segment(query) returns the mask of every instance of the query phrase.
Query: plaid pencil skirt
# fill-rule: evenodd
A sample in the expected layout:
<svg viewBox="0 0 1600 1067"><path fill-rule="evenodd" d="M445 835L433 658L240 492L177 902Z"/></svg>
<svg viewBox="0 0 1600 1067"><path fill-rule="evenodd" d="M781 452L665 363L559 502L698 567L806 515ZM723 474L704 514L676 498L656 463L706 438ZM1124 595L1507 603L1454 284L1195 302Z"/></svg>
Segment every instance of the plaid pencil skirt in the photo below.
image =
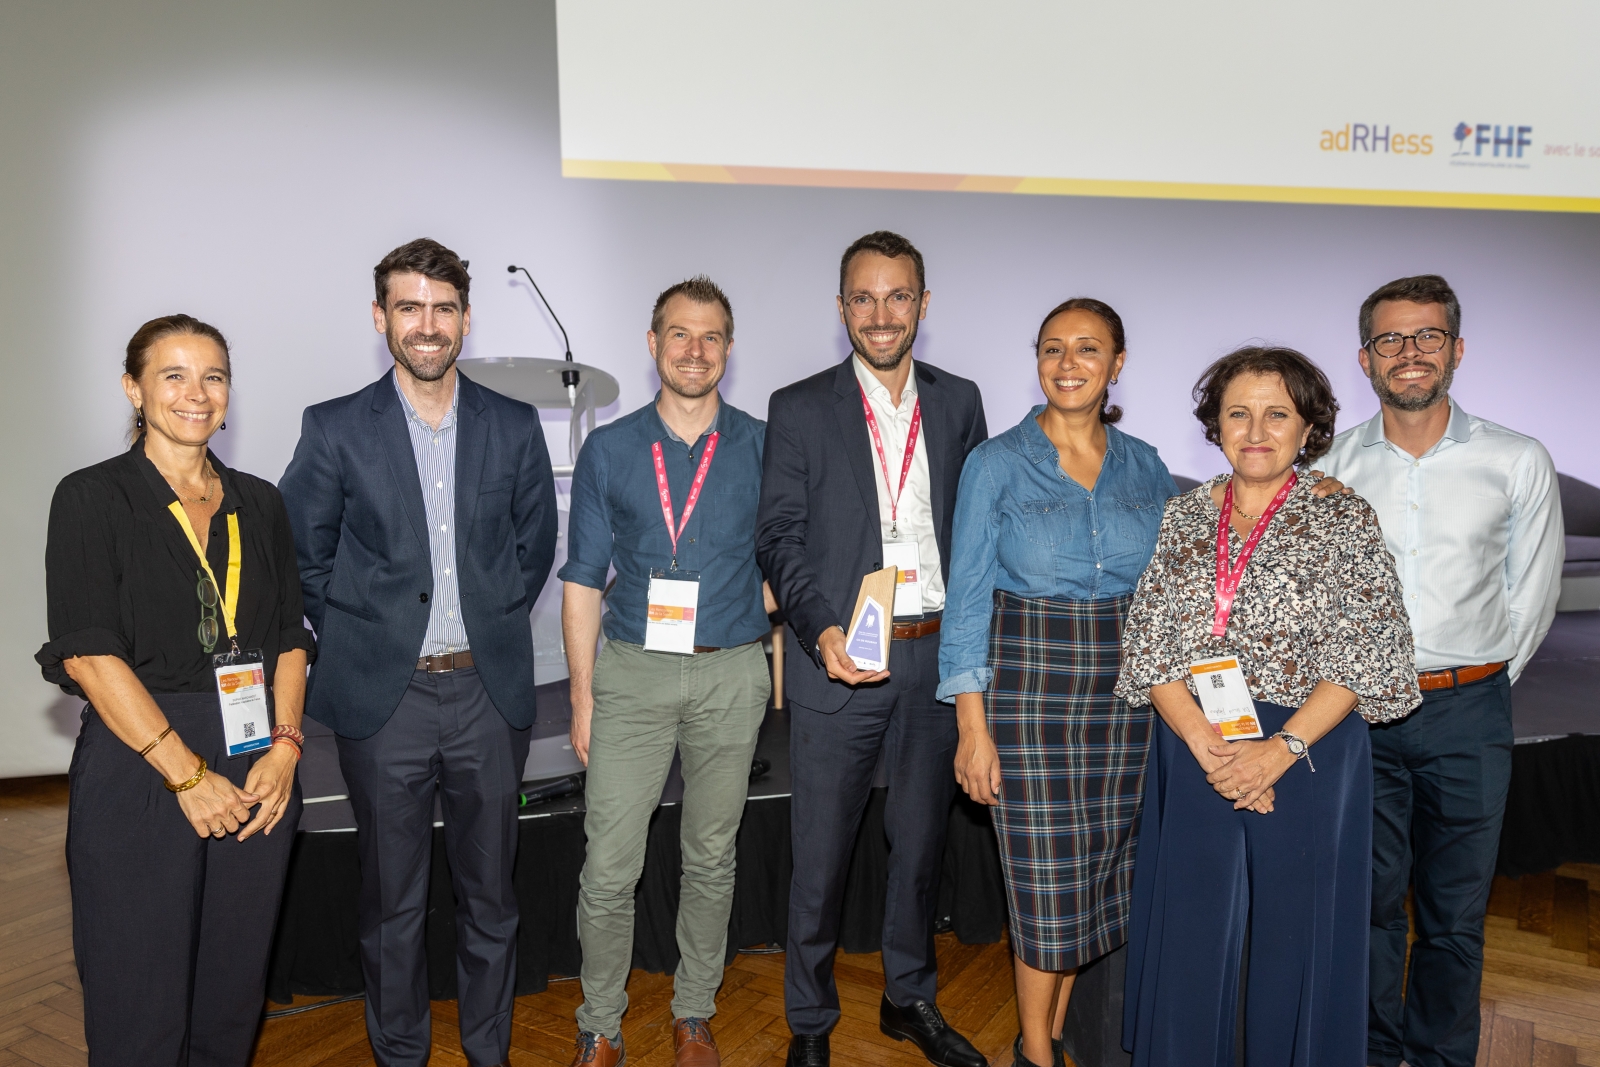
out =
<svg viewBox="0 0 1600 1067"><path fill-rule="evenodd" d="M994 675L986 696L987 719L1001 765L1002 783L998 806L991 808L1007 885L1012 949L1024 962L1041 971L1065 971L1105 954L1126 941L1136 836L1152 719L1150 709L1133 709L1112 693L1119 671L1121 635L1132 596L1093 601L1022 597L996 590L988 659Z"/></svg>

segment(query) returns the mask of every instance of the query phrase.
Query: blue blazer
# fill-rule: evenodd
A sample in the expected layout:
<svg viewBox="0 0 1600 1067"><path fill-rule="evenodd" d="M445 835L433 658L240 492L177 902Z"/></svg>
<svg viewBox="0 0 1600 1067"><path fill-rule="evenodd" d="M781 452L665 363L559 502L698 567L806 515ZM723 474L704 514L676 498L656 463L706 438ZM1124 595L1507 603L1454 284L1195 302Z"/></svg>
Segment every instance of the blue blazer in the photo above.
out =
<svg viewBox="0 0 1600 1067"><path fill-rule="evenodd" d="M305 713L345 737L360 739L376 734L397 708L415 669L427 627L433 583L424 502L411 441L392 372L354 394L306 408L297 448L280 484L294 534L307 615L318 637L319 655L310 673ZM529 614L553 564L557 532L554 479L540 421L533 408L475 384L458 370L455 506L457 562L462 615L478 673L494 706L514 728L527 728L535 719L534 657Z"/></svg>
<svg viewBox="0 0 1600 1067"><path fill-rule="evenodd" d="M769 403L763 479L758 510L757 557L786 621L785 693L803 707L826 713L838 712L856 691L828 677L816 648L817 637L829 626L848 627L862 576L882 567L881 534L873 452L851 356L842 363L773 393ZM949 582L951 533L958 481L968 454L988 436L981 394L975 383L918 360L914 363L931 484L931 502L942 571Z"/></svg>

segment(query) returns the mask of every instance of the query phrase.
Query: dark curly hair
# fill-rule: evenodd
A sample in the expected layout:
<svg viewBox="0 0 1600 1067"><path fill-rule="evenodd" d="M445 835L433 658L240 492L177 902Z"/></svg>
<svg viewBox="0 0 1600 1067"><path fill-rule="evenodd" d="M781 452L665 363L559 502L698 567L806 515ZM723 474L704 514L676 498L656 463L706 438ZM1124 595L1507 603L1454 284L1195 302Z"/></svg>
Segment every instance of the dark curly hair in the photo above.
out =
<svg viewBox="0 0 1600 1067"><path fill-rule="evenodd" d="M1279 376L1293 401L1298 415L1310 425L1310 432L1296 459L1296 465L1303 465L1326 454L1332 443L1339 406L1327 378L1317 365L1300 352L1283 347L1247 346L1223 356L1208 367L1192 390L1196 416L1204 427L1206 440L1220 447L1220 413L1226 388L1241 374L1270 374Z"/></svg>
<svg viewBox="0 0 1600 1067"><path fill-rule="evenodd" d="M1077 297L1066 300L1051 310L1041 322L1033 347L1037 353L1045 329L1053 318L1066 312L1078 310L1093 314L1101 318L1111 334L1113 356L1124 353L1126 349L1124 325L1119 315L1108 303L1089 297ZM1109 403L1109 385L1101 400L1100 423L1113 425L1123 417L1122 407Z"/></svg>

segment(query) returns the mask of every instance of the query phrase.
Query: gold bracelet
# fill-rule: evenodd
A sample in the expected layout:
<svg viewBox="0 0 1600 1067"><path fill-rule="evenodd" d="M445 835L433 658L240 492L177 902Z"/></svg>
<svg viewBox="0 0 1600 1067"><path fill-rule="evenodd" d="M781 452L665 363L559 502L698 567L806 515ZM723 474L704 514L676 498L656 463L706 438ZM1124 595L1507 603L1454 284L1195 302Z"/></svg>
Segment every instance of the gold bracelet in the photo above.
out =
<svg viewBox="0 0 1600 1067"><path fill-rule="evenodd" d="M204 757L198 757L200 761L198 769L188 780L176 785L164 782L165 787L171 792L178 793L191 789L198 785L207 773L207 765Z"/></svg>
<svg viewBox="0 0 1600 1067"><path fill-rule="evenodd" d="M144 747L139 753L140 758L145 757L169 735L173 732L173 727L169 725L160 735Z"/></svg>

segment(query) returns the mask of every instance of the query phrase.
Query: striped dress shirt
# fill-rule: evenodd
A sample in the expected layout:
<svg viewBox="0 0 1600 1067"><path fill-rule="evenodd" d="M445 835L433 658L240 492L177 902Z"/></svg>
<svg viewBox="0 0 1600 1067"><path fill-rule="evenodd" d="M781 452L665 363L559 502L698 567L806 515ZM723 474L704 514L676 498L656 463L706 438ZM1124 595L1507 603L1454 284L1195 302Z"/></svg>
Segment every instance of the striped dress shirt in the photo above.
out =
<svg viewBox="0 0 1600 1067"><path fill-rule="evenodd" d="M456 426L459 397L459 384L437 431L419 416L399 385L397 373L395 386L404 408L425 507L433 580L429 620L419 657L466 650L470 647L461 612L455 541Z"/></svg>

